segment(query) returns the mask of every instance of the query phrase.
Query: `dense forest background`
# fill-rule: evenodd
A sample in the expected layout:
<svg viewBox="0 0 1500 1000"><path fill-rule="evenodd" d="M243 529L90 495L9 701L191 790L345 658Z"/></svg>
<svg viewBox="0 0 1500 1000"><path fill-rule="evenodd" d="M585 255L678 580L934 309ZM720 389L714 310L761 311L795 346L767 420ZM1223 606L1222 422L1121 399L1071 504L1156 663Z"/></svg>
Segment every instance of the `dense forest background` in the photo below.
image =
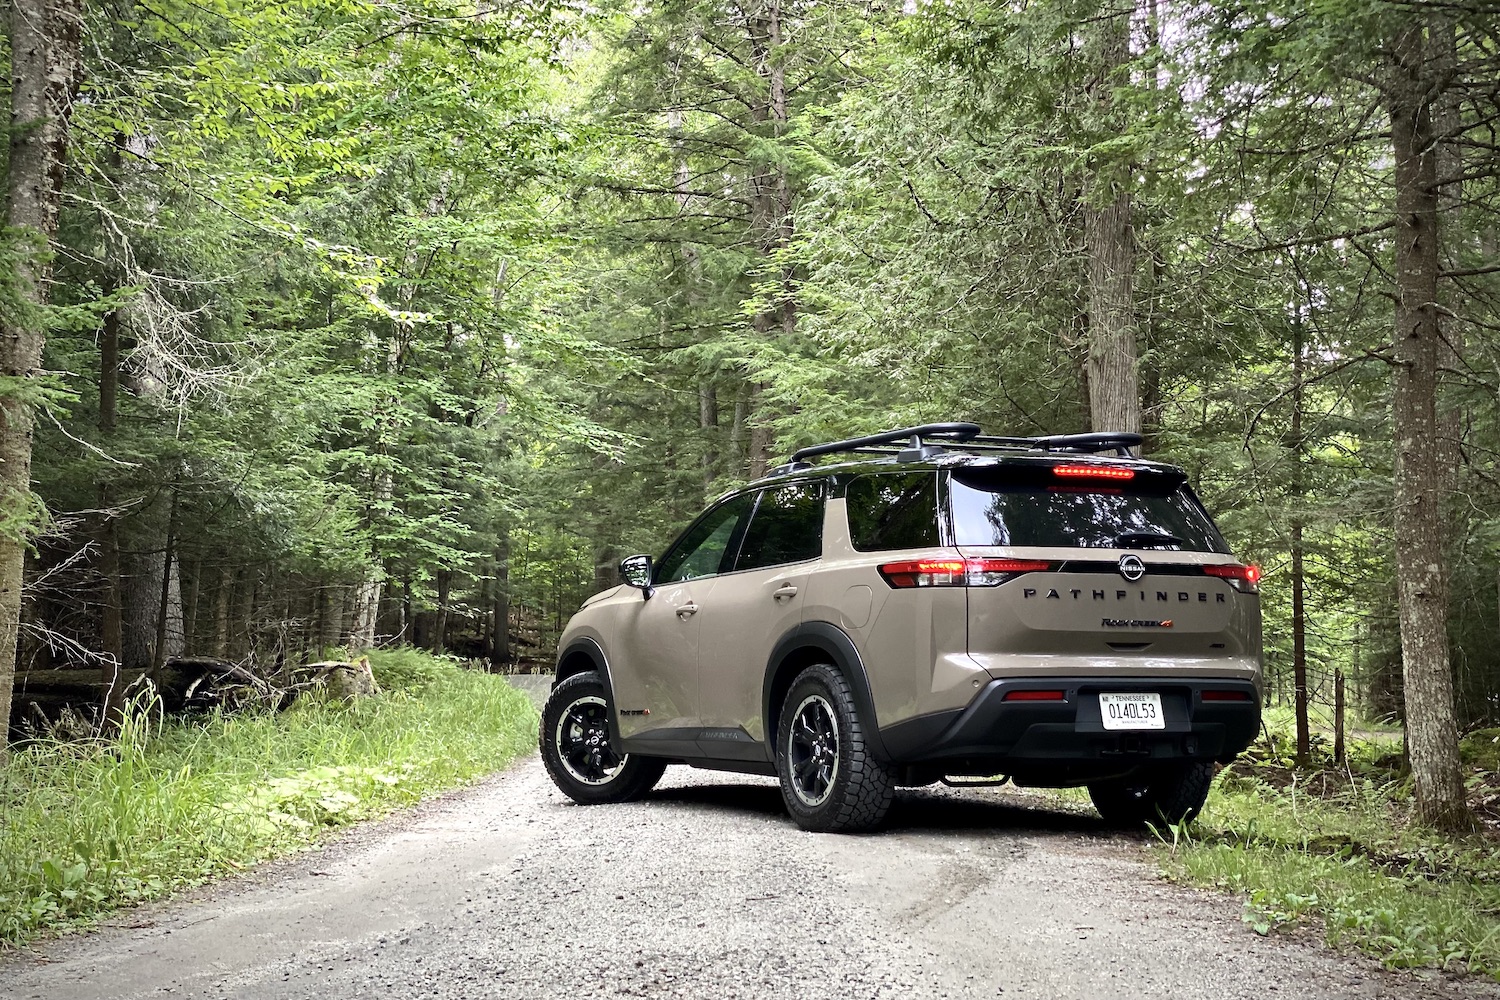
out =
<svg viewBox="0 0 1500 1000"><path fill-rule="evenodd" d="M1441 595L1459 725L1500 724L1500 197L1500 9L1491 1L987 2L463 2L363 0L12 2L6 56L66 60L64 49L21 52L26 18L48 19L77 52L57 73L70 115L52 251L41 304L17 275L39 247L13 215L0 261L0 322L46 332L41 365L5 371L6 414L33 408L32 504L8 497L0 530L26 543L16 713L28 674L51 669L148 670L184 653L285 664L334 648L409 642L501 663L544 662L560 625L627 553L657 551L706 502L803 444L927 420L967 419L1006 434L1088 430L1103 411L1147 434L1147 454L1185 466L1240 555L1263 565L1270 697L1332 705L1336 673L1366 716L1403 713L1397 539L1400 510L1433 502L1437 562L1417 596ZM1427 294L1402 259L1421 241L1437 247ZM1416 357L1401 324L1416 309L1441 333Z"/></svg>

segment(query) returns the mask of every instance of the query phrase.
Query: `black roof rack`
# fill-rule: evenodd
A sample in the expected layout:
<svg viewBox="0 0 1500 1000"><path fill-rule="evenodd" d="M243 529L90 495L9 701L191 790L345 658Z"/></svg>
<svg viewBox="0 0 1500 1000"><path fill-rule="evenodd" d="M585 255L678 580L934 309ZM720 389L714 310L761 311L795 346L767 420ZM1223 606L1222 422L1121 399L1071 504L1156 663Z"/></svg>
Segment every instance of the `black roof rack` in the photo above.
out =
<svg viewBox="0 0 1500 1000"><path fill-rule="evenodd" d="M898 462L919 461L947 453L946 444L965 452L1043 451L1070 454L1090 454L1113 453L1123 457L1131 457L1130 448L1139 446L1143 440L1141 434L1121 432L1096 432L1035 437L984 436L978 424L963 422L947 422L921 425L806 447L795 452L788 463L774 470L778 473L810 467L808 460L826 455L844 453L894 456Z"/></svg>

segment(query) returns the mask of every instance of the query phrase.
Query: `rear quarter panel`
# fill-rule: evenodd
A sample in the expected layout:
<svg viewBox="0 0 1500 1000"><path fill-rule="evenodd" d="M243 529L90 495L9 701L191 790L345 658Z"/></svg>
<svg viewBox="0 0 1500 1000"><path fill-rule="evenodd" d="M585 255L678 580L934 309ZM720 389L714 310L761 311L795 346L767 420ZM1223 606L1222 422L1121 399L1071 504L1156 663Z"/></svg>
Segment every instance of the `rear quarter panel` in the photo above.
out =
<svg viewBox="0 0 1500 1000"><path fill-rule="evenodd" d="M983 667L967 654L967 607L963 588L892 589L876 569L885 562L925 556L952 557L955 550L940 548L894 552L857 552L850 543L845 500L836 497L825 504L824 557L820 570L811 578L804 621L825 621L838 627L850 637L865 666L879 729L916 716L966 706L989 677Z"/></svg>

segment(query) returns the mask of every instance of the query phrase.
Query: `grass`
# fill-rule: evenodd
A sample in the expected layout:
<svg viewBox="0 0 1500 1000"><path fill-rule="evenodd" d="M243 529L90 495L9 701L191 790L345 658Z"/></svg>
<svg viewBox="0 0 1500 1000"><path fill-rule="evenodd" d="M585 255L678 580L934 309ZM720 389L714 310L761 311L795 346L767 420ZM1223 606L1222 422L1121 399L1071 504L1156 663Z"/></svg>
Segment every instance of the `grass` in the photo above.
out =
<svg viewBox="0 0 1500 1000"><path fill-rule="evenodd" d="M1500 977L1500 852L1493 833L1453 839L1420 826L1413 820L1410 781L1395 761L1400 739L1368 729L1369 737L1350 740L1348 764L1336 769L1325 755L1320 768L1293 770L1288 733L1277 727L1232 768L1223 772L1195 828L1162 830L1159 851L1165 872L1176 880L1245 894L1245 920L1262 935L1297 928L1319 928L1329 945L1357 947L1395 968L1428 967ZM1464 746L1475 801L1488 801L1500 733L1486 732L1467 737Z"/></svg>
<svg viewBox="0 0 1500 1000"><path fill-rule="evenodd" d="M317 842L332 829L381 814L500 768L534 744L536 715L528 700L499 677L468 671L415 650L395 650L370 657L384 693L350 703L308 697L282 713L259 712L164 724L135 712L117 739L106 743L39 743L19 748L0 775L0 943L18 945L46 931L88 924L113 909L156 898Z"/></svg>

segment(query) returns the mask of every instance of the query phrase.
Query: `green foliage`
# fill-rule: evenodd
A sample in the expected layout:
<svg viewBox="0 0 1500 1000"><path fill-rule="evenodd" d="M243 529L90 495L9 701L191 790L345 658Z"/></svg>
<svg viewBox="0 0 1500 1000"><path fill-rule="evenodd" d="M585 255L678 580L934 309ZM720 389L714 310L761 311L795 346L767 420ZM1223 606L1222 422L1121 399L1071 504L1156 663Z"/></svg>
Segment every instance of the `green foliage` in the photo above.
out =
<svg viewBox="0 0 1500 1000"><path fill-rule="evenodd" d="M1500 728L1490 728L1473 731L1467 734L1460 740L1460 756L1465 765L1493 775L1500 775Z"/></svg>
<svg viewBox="0 0 1500 1000"><path fill-rule="evenodd" d="M418 695L452 675L452 666L426 652L408 646L369 651L368 655L377 685L384 692L400 692L413 695Z"/></svg>
<svg viewBox="0 0 1500 1000"><path fill-rule="evenodd" d="M1341 769L1295 773L1287 768L1295 749L1284 734L1269 747L1255 746L1250 758L1223 772L1195 826L1163 838L1159 853L1167 873L1174 878L1245 895L1245 921L1260 935L1307 925L1322 926L1328 944L1353 946L1396 968L1434 967L1500 976L1500 864L1487 837L1453 840L1413 824L1410 783L1392 763L1390 739L1352 740L1348 764ZM1493 771L1475 778L1493 782Z"/></svg>
<svg viewBox="0 0 1500 1000"><path fill-rule="evenodd" d="M389 692L351 702L302 702L285 713L212 717L200 723L157 724L144 704L135 706L118 738L106 744L33 744L18 748L0 778L0 942L16 944L50 929L86 924L112 909L148 900L315 842L337 827L380 814L499 768L532 745L536 716L528 700L499 677L465 670L409 650L376 657Z"/></svg>

